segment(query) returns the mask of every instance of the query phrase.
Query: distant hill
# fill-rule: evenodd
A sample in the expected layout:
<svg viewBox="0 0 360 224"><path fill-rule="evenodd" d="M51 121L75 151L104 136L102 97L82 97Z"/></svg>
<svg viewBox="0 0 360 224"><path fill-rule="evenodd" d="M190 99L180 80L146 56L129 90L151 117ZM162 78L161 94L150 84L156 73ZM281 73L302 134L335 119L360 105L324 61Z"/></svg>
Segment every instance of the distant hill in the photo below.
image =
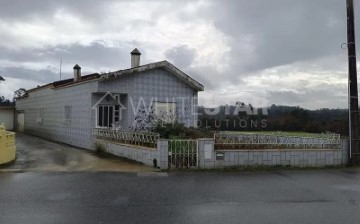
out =
<svg viewBox="0 0 360 224"><path fill-rule="evenodd" d="M216 108L206 108L201 106L198 108L199 118L199 126L205 128L212 130L250 131L297 131L315 133L328 132L332 132L344 135L348 135L348 109L330 109L326 108L315 110L310 110L295 106L285 106L273 105L269 107L265 111L261 109L253 108L251 104L247 105L243 103L239 102L234 106L220 106Z"/></svg>

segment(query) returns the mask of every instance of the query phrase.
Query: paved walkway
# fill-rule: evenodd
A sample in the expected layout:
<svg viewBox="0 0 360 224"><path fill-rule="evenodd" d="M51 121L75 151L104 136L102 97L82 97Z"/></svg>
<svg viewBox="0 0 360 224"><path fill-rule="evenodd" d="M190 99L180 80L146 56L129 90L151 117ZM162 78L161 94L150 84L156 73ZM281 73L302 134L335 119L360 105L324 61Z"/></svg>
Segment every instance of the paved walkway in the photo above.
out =
<svg viewBox="0 0 360 224"><path fill-rule="evenodd" d="M65 171L69 172L76 171L101 171L124 172L147 172L158 171L158 169L153 168L112 156L105 156L94 153L87 150L81 149L67 145L53 142L51 141L17 132L16 136L17 158L13 164L6 166L0 166L0 172L15 171L23 172L28 171Z"/></svg>

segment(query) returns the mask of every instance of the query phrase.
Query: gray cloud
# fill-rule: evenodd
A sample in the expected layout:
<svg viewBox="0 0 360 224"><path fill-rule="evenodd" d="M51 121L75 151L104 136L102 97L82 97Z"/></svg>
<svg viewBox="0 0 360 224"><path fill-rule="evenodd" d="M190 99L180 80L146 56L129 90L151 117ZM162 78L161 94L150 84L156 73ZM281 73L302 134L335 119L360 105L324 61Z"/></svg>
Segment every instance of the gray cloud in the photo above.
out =
<svg viewBox="0 0 360 224"><path fill-rule="evenodd" d="M115 26L109 24L107 13L115 1L75 1L67 0L63 1L17 0L8 1L0 0L0 20L14 24L18 22L51 21L56 12L63 10L80 18L80 22L92 26L89 32L95 30L100 33L121 34L118 41L111 40L113 45L107 45L107 36L97 35L89 45L84 45L81 38L68 45L44 42L43 46L35 48L23 48L15 50L8 48L0 48L0 61L11 62L1 64L1 73L8 77L45 82L57 81L59 60L63 58L65 77L71 77L69 71L75 63L81 64L85 73L107 71L129 67L130 61L129 53L134 47L138 47L142 53L142 64L155 61L153 55L147 54L147 49L152 48L147 41L138 41L135 36L133 43L120 39L129 31L140 29L150 36L156 34L156 26L163 21L165 15L177 18L179 23L194 24L205 20L209 26L214 25L218 32L226 36L225 44L231 49L223 57L222 63L230 65L224 70L217 70L215 65L195 65L195 61L201 54L201 50L187 42L179 40L178 46L163 52L157 52L156 60L162 60L158 55L163 55L175 65L205 85L205 90L219 91L224 89L228 83L242 90L248 90L248 79L268 72L281 78L291 73L302 74L316 74L314 80L295 80L290 84L300 87L291 89L278 85L276 79L267 82L259 80L251 83L251 88L267 86L265 90L268 94L269 102L297 105L314 106L332 106L343 105L346 100L346 85L332 86L321 76L326 73L328 78L332 74L343 81L342 74L346 74L346 52L340 48L341 43L346 42L346 14L345 1L331 0L314 1L310 0L299 1L277 0L268 1L258 0L232 0L222 1L212 0L206 1L208 5L192 11L192 7L198 3L193 1L140 1L138 11L129 11L125 4L119 15L138 16ZM150 18L141 18L141 13L147 12L151 9ZM360 1L355 1L355 13L360 12ZM4 34L3 38L7 44L12 36ZM357 23L357 37L360 37L359 23ZM155 2L160 3L159 6L147 7ZM30 64L38 64L33 69ZM185 6L190 9L181 11ZM160 34L158 42L162 42ZM131 4L132 2L120 1Z"/></svg>
<svg viewBox="0 0 360 224"><path fill-rule="evenodd" d="M191 65L195 58L197 53L195 49L192 48L187 45L182 45L168 50L165 54L167 58L178 66L183 69L188 67Z"/></svg>
<svg viewBox="0 0 360 224"><path fill-rule="evenodd" d="M57 10L61 9L65 9L75 14L83 17L89 20L98 20L100 15L106 12L106 10L110 4L116 0L105 0L101 1L93 0L82 1L64 0L60 1L54 0L25 0L27 1L19 0L0 0L0 6L1 4L0 12L1 18L16 20L20 20L24 19L35 18L43 19L52 16Z"/></svg>
<svg viewBox="0 0 360 224"><path fill-rule="evenodd" d="M98 68L119 69L127 68L130 63L130 55L131 43L123 43L117 47L107 47L100 42L94 42L87 46L78 44L50 46L41 48L31 49L30 48L26 49L16 50L0 48L0 60L8 60L19 63L30 62L39 63L43 62L49 64L46 66L54 66L58 67L61 57L63 60L64 64L69 64L70 66L76 64L87 67Z"/></svg>
<svg viewBox="0 0 360 224"><path fill-rule="evenodd" d="M210 13L204 12L205 16L207 15L211 16L218 12L218 15L214 19L216 27L232 37L231 50L232 58L240 60L247 56L243 50L243 44L248 44L240 41L245 37L251 38L250 47L254 49L252 53L256 58L252 61L239 67L235 60L232 65L247 71L259 70L287 64L299 61L310 60L333 54L339 54L341 43L346 42L346 14L345 1L330 0L328 1L293 1L281 0L263 1L257 0L253 1L243 0L241 1L226 1L227 4L216 4ZM360 11L360 4L357 4L355 11Z"/></svg>
<svg viewBox="0 0 360 224"><path fill-rule="evenodd" d="M298 105L299 103L303 103L305 99L302 99L304 98L300 95L304 95L304 94L293 92L295 91L268 91L269 96L268 97L269 101L272 102L274 103L272 104L287 105Z"/></svg>
<svg viewBox="0 0 360 224"><path fill-rule="evenodd" d="M1 73L3 73L6 78L8 77L22 79L25 81L28 80L37 81L40 83L45 83L52 82L59 79L59 74L47 69L36 70L28 69L17 67L8 67L6 68L0 68ZM63 74L66 75L68 74Z"/></svg>
<svg viewBox="0 0 360 224"><path fill-rule="evenodd" d="M341 85L323 84L315 88L309 89L305 89L301 91L267 91L267 99L269 104L284 105L289 105L296 106L301 105L304 107L311 109L330 107L328 106L333 104L332 108L346 108L347 106L346 95L347 97L346 85Z"/></svg>

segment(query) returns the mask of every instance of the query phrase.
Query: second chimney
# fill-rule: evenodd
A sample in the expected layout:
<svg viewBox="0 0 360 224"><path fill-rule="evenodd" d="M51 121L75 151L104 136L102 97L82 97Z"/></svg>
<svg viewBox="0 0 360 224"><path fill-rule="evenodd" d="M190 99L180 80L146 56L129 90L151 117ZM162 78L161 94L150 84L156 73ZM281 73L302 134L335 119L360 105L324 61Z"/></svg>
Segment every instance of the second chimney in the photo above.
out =
<svg viewBox="0 0 360 224"><path fill-rule="evenodd" d="M131 55L131 68L137 67L140 66L140 56L141 54L137 48L136 48L130 53Z"/></svg>
<svg viewBox="0 0 360 224"><path fill-rule="evenodd" d="M73 67L74 71L74 82L80 81L81 79L81 67L77 64Z"/></svg>

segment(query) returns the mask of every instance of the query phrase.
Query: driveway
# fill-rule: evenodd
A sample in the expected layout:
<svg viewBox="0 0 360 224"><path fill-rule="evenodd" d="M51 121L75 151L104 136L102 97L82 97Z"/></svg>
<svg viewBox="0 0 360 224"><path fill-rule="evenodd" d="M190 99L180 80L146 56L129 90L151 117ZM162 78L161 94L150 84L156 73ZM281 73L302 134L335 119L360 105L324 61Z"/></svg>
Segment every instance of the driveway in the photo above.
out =
<svg viewBox="0 0 360 224"><path fill-rule="evenodd" d="M158 171L158 169L145 166L141 164L129 161L113 156L99 155L93 152L63 144L54 142L37 137L21 133L16 133L17 160L13 164L1 167L0 171L4 172L7 171L69 171L67 172L76 171L104 171L127 172L147 172Z"/></svg>

